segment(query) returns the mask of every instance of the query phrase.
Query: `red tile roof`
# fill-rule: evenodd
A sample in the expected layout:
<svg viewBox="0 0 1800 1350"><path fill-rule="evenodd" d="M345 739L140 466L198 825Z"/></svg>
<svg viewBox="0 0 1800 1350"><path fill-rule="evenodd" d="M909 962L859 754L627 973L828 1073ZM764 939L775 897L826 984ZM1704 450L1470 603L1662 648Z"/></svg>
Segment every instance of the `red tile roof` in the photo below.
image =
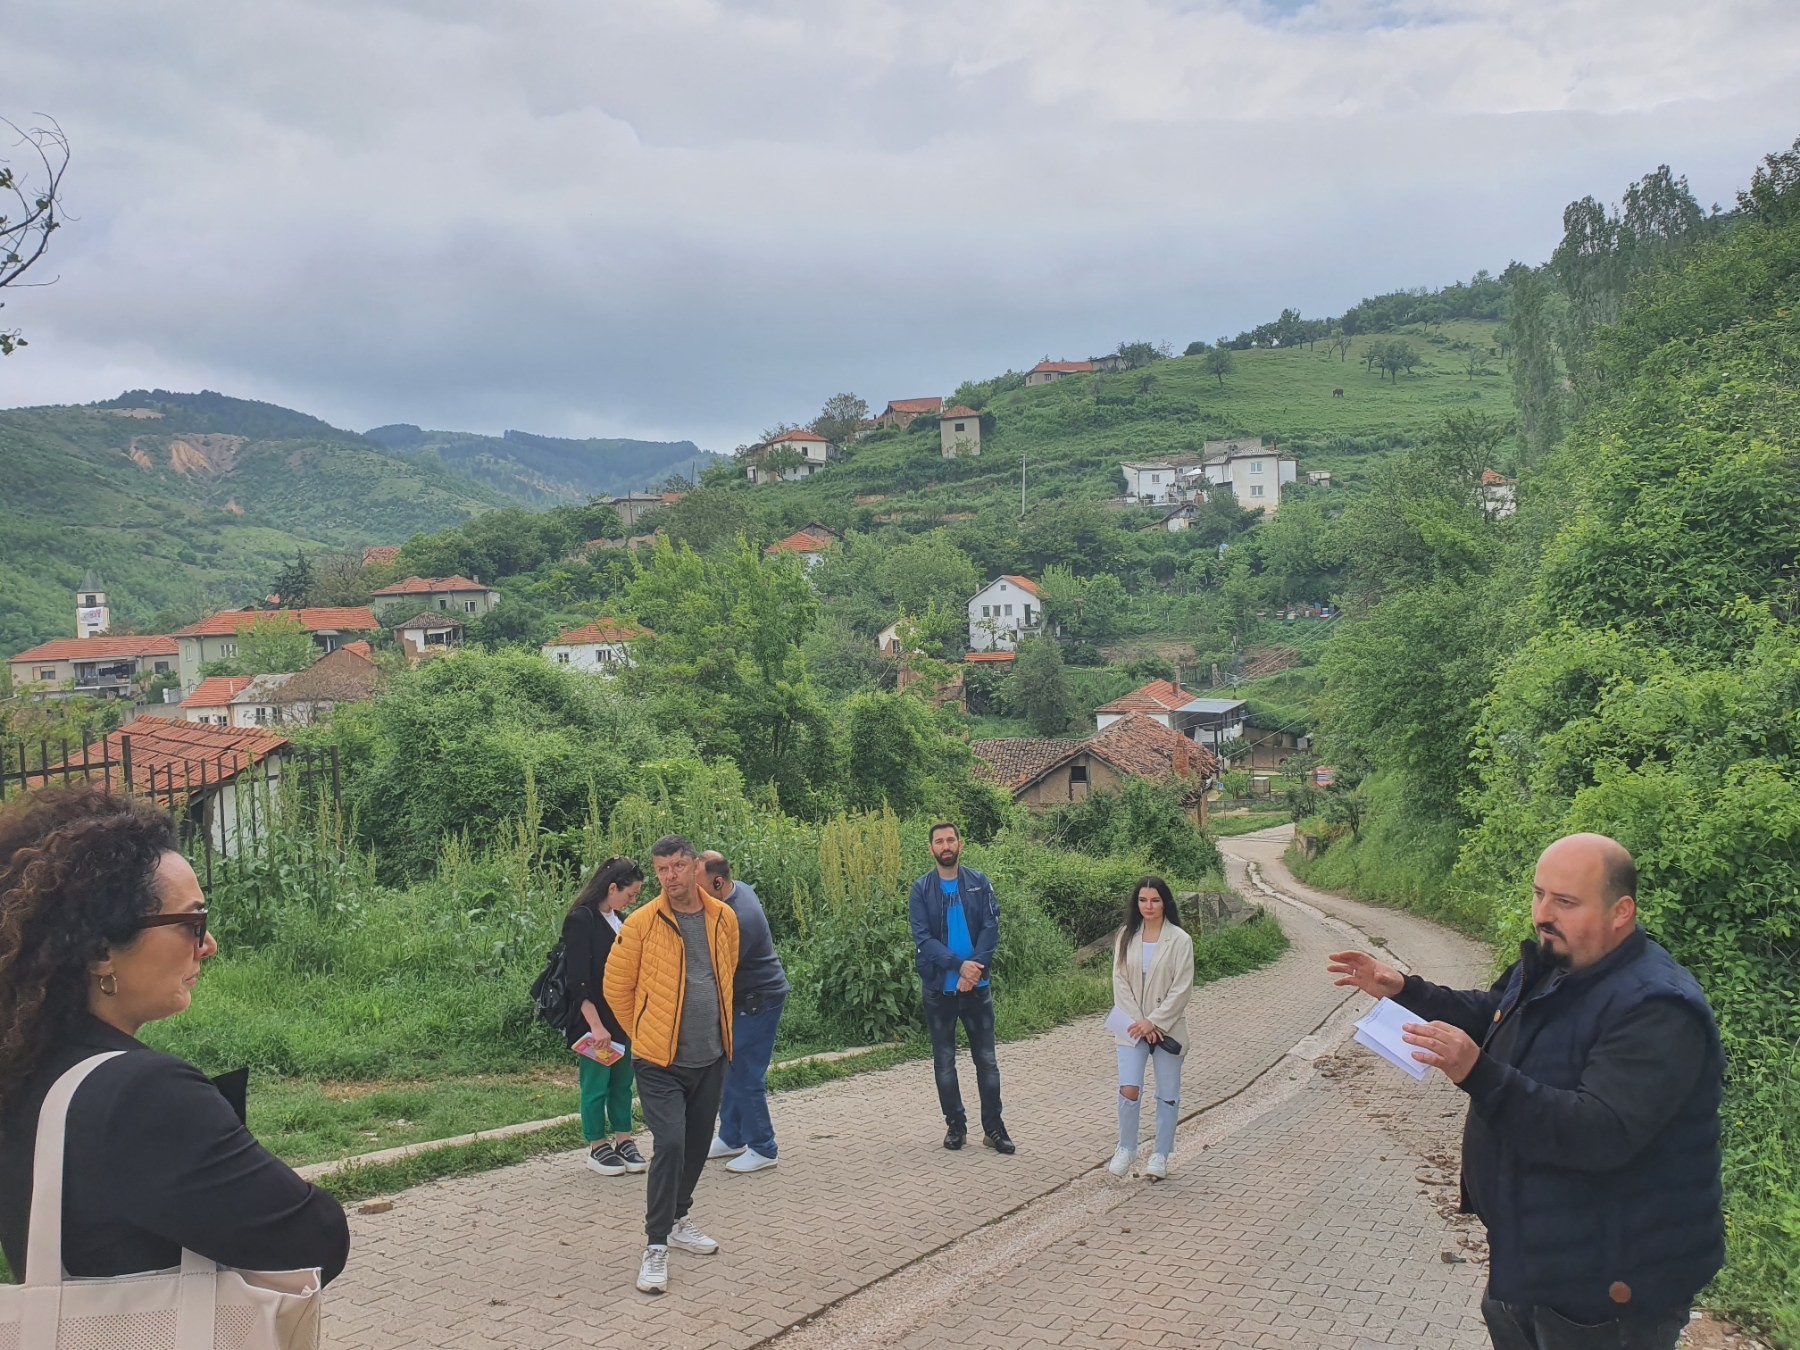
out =
<svg viewBox="0 0 1800 1350"><path fill-rule="evenodd" d="M1091 372L1094 368L1092 361L1054 361L1044 360L1033 367L1029 374L1044 373L1061 373L1065 374Z"/></svg>
<svg viewBox="0 0 1800 1350"><path fill-rule="evenodd" d="M273 694L272 702L279 704L310 702L349 702L370 698L378 691L383 679L382 671L366 656L344 647L327 654L305 670L294 674Z"/></svg>
<svg viewBox="0 0 1800 1350"><path fill-rule="evenodd" d="M821 552L830 547L835 541L831 536L822 537L803 528L769 546L764 552L771 554L786 552L805 553Z"/></svg>
<svg viewBox="0 0 1800 1350"><path fill-rule="evenodd" d="M485 585L458 575L445 578L432 578L410 577L374 592L374 597L397 597L411 595L427 595L490 590Z"/></svg>
<svg viewBox="0 0 1800 1350"><path fill-rule="evenodd" d="M396 561L401 550L399 546L369 546L364 549L362 555L362 564L365 566L390 564Z"/></svg>
<svg viewBox="0 0 1800 1350"><path fill-rule="evenodd" d="M1027 738L995 738L970 741L970 749L976 761L974 767L977 774L1010 789L1027 783L1069 756L1071 749L1081 743L1062 740Z"/></svg>
<svg viewBox="0 0 1800 1350"><path fill-rule="evenodd" d="M939 420L944 421L958 418L971 419L979 419L982 414L978 411L961 404L940 413Z"/></svg>
<svg viewBox="0 0 1800 1350"><path fill-rule="evenodd" d="M371 643L359 640L345 644L340 650L349 651L372 661L373 653Z"/></svg>
<svg viewBox="0 0 1800 1350"><path fill-rule="evenodd" d="M886 414L921 414L938 412L942 407L944 400L940 397L919 398L890 400L885 411Z"/></svg>
<svg viewBox="0 0 1800 1350"><path fill-rule="evenodd" d="M1002 663L1016 660L1016 652L1010 651L973 651L966 654L963 660L967 663Z"/></svg>
<svg viewBox="0 0 1800 1350"><path fill-rule="evenodd" d="M771 439L766 444L771 446L794 441L803 441L828 443L828 438L810 429L800 428L782 434Z"/></svg>
<svg viewBox="0 0 1800 1350"><path fill-rule="evenodd" d="M30 775L32 785L81 779L150 794L161 804L180 804L198 789L223 783L289 746L287 738L262 728L232 728L154 717L137 719L40 774ZM129 742L130 782L125 783L126 742Z"/></svg>
<svg viewBox="0 0 1800 1350"><path fill-rule="evenodd" d="M586 625L561 632L546 646L562 646L629 642L641 637L655 636L650 630L626 621L609 618L603 618Z"/></svg>
<svg viewBox="0 0 1800 1350"><path fill-rule="evenodd" d="M1098 713L1168 713L1178 710L1193 699L1194 695L1183 690L1178 684L1159 678L1094 710Z"/></svg>
<svg viewBox="0 0 1800 1350"><path fill-rule="evenodd" d="M1481 486L1512 485L1514 480L1506 477L1491 469L1485 469L1481 476Z"/></svg>
<svg viewBox="0 0 1800 1350"><path fill-rule="evenodd" d="M998 579L1011 582L1032 595L1041 597L1041 593L1036 583L1027 578L1011 574L1004 574Z"/></svg>
<svg viewBox="0 0 1800 1350"><path fill-rule="evenodd" d="M170 637L230 636L261 620L292 615L298 615L303 628L309 632L332 631L373 631L381 627L367 606L350 607L319 607L296 610L231 610L221 611L176 631Z"/></svg>
<svg viewBox="0 0 1800 1350"><path fill-rule="evenodd" d="M1219 770L1216 754L1144 715L1133 712L1095 735L1080 741L1049 741L1014 739L971 742L971 751L986 766L984 774L1017 793L1079 755L1089 754L1126 775L1161 780L1175 778L1203 783Z"/></svg>
<svg viewBox="0 0 1800 1350"><path fill-rule="evenodd" d="M180 706L190 708L213 708L226 706L251 683L253 676L214 676L205 679L181 701Z"/></svg>
<svg viewBox="0 0 1800 1350"><path fill-rule="evenodd" d="M464 627L463 621L457 617L446 612L426 610L403 623L393 625L396 631L418 629L460 629Z"/></svg>
<svg viewBox="0 0 1800 1350"><path fill-rule="evenodd" d="M81 661L114 659L124 657L170 656L178 653L178 645L171 638L162 636L102 636L55 639L8 658L10 662L37 661Z"/></svg>

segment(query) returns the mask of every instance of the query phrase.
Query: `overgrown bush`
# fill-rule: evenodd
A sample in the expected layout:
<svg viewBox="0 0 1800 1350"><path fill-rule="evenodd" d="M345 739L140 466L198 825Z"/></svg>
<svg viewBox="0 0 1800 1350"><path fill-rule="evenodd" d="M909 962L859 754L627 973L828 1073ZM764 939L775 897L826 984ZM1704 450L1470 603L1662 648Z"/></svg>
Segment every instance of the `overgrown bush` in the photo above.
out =
<svg viewBox="0 0 1800 1350"><path fill-rule="evenodd" d="M1091 793L1086 799L1057 809L1044 818L1042 832L1052 843L1096 857L1135 856L1149 859L1153 871L1194 878L1219 871L1222 863L1216 845L1198 829L1182 803L1187 788L1176 782L1161 783L1134 777L1118 789Z"/></svg>

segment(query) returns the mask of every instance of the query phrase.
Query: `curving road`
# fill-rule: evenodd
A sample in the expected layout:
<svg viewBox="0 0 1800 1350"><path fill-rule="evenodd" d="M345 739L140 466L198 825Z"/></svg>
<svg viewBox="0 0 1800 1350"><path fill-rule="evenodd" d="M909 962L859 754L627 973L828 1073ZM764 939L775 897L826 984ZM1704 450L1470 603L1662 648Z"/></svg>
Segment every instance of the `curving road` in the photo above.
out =
<svg viewBox="0 0 1800 1350"><path fill-rule="evenodd" d="M1486 1344L1477 1309L1484 1271L1480 1228L1453 1214L1461 1096L1436 1075L1419 1085L1344 1042L1366 1000L1330 984L1324 954L1350 944L1385 950L1395 963L1451 981L1479 982L1488 958L1477 945L1426 921L1308 890L1281 866L1287 828L1221 841L1233 886L1275 907L1293 946L1271 967L1196 991L1182 1130L1170 1181L1114 1180L1103 1170L1114 1136L1113 1051L1094 1018L1000 1050L1006 1113L1019 1153L944 1152L929 1065L921 1062L775 1098L781 1167L748 1177L708 1171L693 1215L723 1246L714 1258L672 1257L670 1295L649 1300L631 1288L641 1244L642 1178L600 1179L569 1154L404 1193L390 1213L354 1217L352 1267L329 1294L326 1344L336 1347L819 1347L1408 1346L1474 1350Z"/></svg>

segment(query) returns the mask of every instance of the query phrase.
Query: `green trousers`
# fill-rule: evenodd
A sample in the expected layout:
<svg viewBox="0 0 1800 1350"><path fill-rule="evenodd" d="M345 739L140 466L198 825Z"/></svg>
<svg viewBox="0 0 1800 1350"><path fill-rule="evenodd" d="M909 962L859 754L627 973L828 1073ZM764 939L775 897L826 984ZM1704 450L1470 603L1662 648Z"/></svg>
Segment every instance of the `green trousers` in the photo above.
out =
<svg viewBox="0 0 1800 1350"><path fill-rule="evenodd" d="M633 1062L629 1052L614 1064L606 1067L584 1056L579 1056L579 1085L581 1121L585 1140L592 1144L632 1130Z"/></svg>

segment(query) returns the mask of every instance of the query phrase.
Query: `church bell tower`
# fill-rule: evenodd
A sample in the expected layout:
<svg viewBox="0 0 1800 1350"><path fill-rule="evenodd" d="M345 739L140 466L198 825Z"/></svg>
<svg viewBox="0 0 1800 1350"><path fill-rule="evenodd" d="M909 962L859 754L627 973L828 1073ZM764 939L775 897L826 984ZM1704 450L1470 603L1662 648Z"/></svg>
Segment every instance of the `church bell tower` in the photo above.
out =
<svg viewBox="0 0 1800 1350"><path fill-rule="evenodd" d="M110 613L106 593L90 569L84 576L80 589L76 593L77 637L87 638L106 633L110 626Z"/></svg>

